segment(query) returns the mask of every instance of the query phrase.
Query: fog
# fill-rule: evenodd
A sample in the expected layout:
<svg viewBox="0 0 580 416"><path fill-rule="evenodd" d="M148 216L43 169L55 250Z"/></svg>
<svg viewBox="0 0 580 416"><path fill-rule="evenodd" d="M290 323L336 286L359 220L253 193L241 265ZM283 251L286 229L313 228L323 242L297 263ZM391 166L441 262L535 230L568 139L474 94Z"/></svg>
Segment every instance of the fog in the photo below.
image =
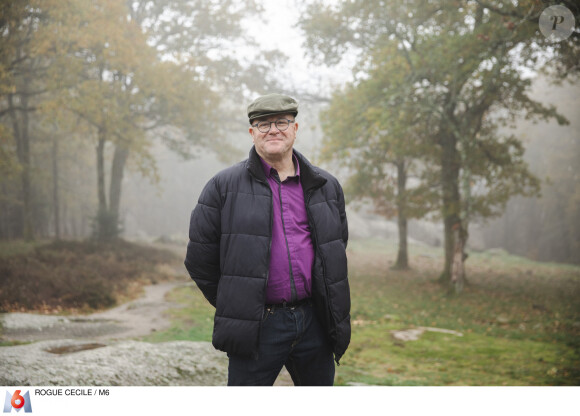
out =
<svg viewBox="0 0 580 416"><path fill-rule="evenodd" d="M300 22L312 1L256 2L264 9L235 2L226 10L206 4L208 16L195 9L183 24L168 18L176 11L156 14L151 2L133 2L128 10L122 1L110 10L99 9L102 19L88 24L83 38L74 20L52 22L21 20L21 31L6 28L2 40L5 53L0 69L6 83L0 102L0 191L0 239L29 238L86 238L94 234L96 219L120 198L118 217L124 238L140 241L164 240L186 245L189 216L205 183L218 171L246 157L251 145L245 108L259 94L276 91L294 95L300 103L296 149L346 183L354 173L347 161L325 156L323 150L333 139L332 134L322 128L319 114L337 101L332 97L362 84L379 65L370 64L377 50L365 46L364 39L376 41L384 29L351 25L358 32L340 48L331 48L347 35L331 32L325 44L324 25L310 27L310 37ZM559 77L525 66L526 46L539 47L525 39L515 53L522 54L521 72L532 79L532 98L568 118L569 125L558 125L553 115L528 121L524 110L512 126L502 126L497 134L513 135L523 144L530 171L541 181L541 197L512 197L500 218L478 219L470 224L468 246L472 250L499 248L538 260L580 263L580 89L575 72L559 85L553 84ZM369 201L347 200L352 238L378 238L397 241L397 218L378 215ZM439 246L444 239L441 210L409 223L410 241ZM182 128L177 144L195 156L185 158L163 134L163 128L179 124ZM574 50L552 47L537 64L561 56L564 67L576 58ZM40 57L35 60L17 55L27 47L19 35L38 31L38 38L31 38ZM127 33L115 39L111 20L115 13L124 13ZM120 50L128 62L117 62L102 50ZM53 51L70 47L70 38L84 45L62 54ZM45 41L57 28L70 23L73 28ZM491 109L484 119L491 119L502 110ZM491 69L492 58L479 68ZM421 126L427 136L431 125ZM337 125L346 117L337 114ZM16 23L19 9L13 5ZM512 99L508 94L497 103ZM184 32L172 37L172 30ZM114 162L120 166L114 176ZM61 6L49 4L47 10Z"/></svg>
<svg viewBox="0 0 580 416"><path fill-rule="evenodd" d="M521 138L526 148L526 159L530 165L531 171L543 181L542 198L514 198L509 203L503 216L485 222L481 221L473 225L470 231L469 249L478 251L493 248L503 248L513 253L537 259L550 260L558 256L539 256L540 244L546 245L553 244L548 241L543 242L542 232L549 230L556 232L565 226L564 217L552 218L552 223L542 223L550 209L553 193L566 186L576 186L580 183L579 166L573 164L575 151L577 157L580 150L580 86L567 84L555 87L541 77L536 77L533 84L534 95L547 105L553 105L571 121L568 126L560 126L555 122L534 123L523 119L518 122L515 128L506 130ZM123 185L125 191L122 212L125 237L137 240L152 241L160 237L165 240L185 244L187 239L189 216L205 183L219 171L230 165L230 161L224 162L214 153L200 148L198 158L186 160L160 144L154 152L159 169L160 181L156 185L136 172L129 171ZM388 219L373 213L372 207L354 208L351 203L347 208L350 224L351 238L378 238L396 242L398 237L395 218ZM320 150L323 138L317 112L326 105L307 102L301 104L298 120L300 126L295 147L315 163L319 163ZM410 222L409 235L412 241L439 247L443 239L443 228L440 220L415 220ZM232 134L232 142L239 149L238 160L244 160L252 144L250 135L245 131ZM554 183L554 166L568 171L570 184ZM343 180L348 175L340 165L321 162L322 166ZM557 159L562 156L562 151L573 159L565 161L566 165L558 165ZM247 121L242 108L239 115L240 121ZM559 194L563 202L573 195ZM531 216L532 211L536 211L536 217ZM538 215L543 215L543 220L539 220Z"/></svg>
<svg viewBox="0 0 580 416"><path fill-rule="evenodd" d="M227 161L223 161L215 152L200 148L195 152L199 157L187 160L161 144L157 144L154 153L159 172L160 181L156 184L134 171L129 171L123 182L124 198L121 210L125 236L131 239L152 241L160 237L176 242L186 243L188 238L189 216L196 203L202 189L209 179L221 170L246 158L252 145L252 140L247 129L240 128L239 132L232 132L230 142L238 151L228 156ZM299 125L295 148L314 163L318 162L322 137L318 119L320 105L306 101L300 104L297 120ZM237 117L240 122L236 124L249 126L245 110L242 106ZM324 166L335 173L341 172L337 166Z"/></svg>

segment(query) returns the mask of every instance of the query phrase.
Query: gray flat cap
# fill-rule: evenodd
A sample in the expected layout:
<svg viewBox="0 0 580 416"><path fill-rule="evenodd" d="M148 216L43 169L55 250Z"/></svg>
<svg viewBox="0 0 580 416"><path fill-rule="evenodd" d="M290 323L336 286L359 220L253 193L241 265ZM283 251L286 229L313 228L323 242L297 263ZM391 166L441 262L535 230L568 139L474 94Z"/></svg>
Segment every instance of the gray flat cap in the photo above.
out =
<svg viewBox="0 0 580 416"><path fill-rule="evenodd" d="M250 123L255 119L277 114L293 114L295 117L298 113L298 103L293 97L281 94L274 93L262 96L257 98L248 106L247 110Z"/></svg>

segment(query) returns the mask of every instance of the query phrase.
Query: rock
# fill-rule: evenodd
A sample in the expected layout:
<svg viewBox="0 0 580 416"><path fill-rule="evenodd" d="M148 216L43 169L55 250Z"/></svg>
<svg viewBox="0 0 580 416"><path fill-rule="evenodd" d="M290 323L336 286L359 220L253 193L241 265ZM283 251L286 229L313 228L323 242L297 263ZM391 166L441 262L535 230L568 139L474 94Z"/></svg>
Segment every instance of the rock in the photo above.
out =
<svg viewBox="0 0 580 416"><path fill-rule="evenodd" d="M460 337L462 337L463 333L453 330L441 328L431 327L419 327L419 329L422 329L426 331L442 333L453 335Z"/></svg>
<svg viewBox="0 0 580 416"><path fill-rule="evenodd" d="M48 385L52 386L83 385L139 386L144 385L197 385L206 386L227 384L227 356L215 350L209 342L176 341L161 343L149 343L122 339L146 335L169 327L170 321L164 312L174 305L165 299L165 293L184 284L177 282L167 282L146 287L144 297L112 309L84 316L51 316L27 313L9 313L0 315L3 341L23 342L38 341L25 345L0 347L0 385L22 386L27 385Z"/></svg>
<svg viewBox="0 0 580 416"><path fill-rule="evenodd" d="M418 340L423 333L425 329L417 328L415 329L399 330L395 330L391 331L392 337L397 341L401 341L405 342Z"/></svg>
<svg viewBox="0 0 580 416"><path fill-rule="evenodd" d="M60 338L78 338L97 337L104 334L109 335L115 335L127 330L127 328L120 325L117 321L110 319L85 318L78 316L72 316L68 317L51 315L42 315L31 313L8 313L4 314L0 314L0 326L3 328L1 340L26 342L44 340L52 340Z"/></svg>
<svg viewBox="0 0 580 416"><path fill-rule="evenodd" d="M4 330L15 330L13 331L22 330L41 331L45 328L52 328L59 325L65 325L71 323L68 318L61 316L42 315L26 313L9 313L9 314L0 314L0 321Z"/></svg>
<svg viewBox="0 0 580 416"><path fill-rule="evenodd" d="M37 385L65 386L76 385L144 386L149 385L187 385L200 386L227 385L227 358L225 354L215 350L210 342L175 341L155 344L135 341L122 341L99 345L76 339L72 340L43 341L30 344L0 348L0 385L12 386ZM48 351L56 351L60 353L52 353Z"/></svg>
<svg viewBox="0 0 580 416"><path fill-rule="evenodd" d="M403 330L392 330L391 333L392 337L397 341L401 341L405 342L418 340L424 332L428 331L431 332L435 332L453 335L460 337L464 336L461 332L456 331L442 328L428 327L418 327L418 328Z"/></svg>

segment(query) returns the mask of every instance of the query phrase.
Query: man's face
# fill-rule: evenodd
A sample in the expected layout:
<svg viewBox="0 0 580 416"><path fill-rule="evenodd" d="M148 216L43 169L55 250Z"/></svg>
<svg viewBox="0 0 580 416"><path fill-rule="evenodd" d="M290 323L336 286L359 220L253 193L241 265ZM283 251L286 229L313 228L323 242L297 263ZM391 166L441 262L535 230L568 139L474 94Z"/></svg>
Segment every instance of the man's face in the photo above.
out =
<svg viewBox="0 0 580 416"><path fill-rule="evenodd" d="M286 119L292 121L296 118L291 114L286 114L282 115L279 114L257 119L252 121L252 125L249 129L250 135L252 136L253 142L259 155L264 159L273 161L282 159L290 154L295 140L298 127L297 123L291 123L286 130L280 131L275 123L271 123L270 130L266 133L260 132L257 127L253 127L258 123L263 122L275 122L280 119Z"/></svg>

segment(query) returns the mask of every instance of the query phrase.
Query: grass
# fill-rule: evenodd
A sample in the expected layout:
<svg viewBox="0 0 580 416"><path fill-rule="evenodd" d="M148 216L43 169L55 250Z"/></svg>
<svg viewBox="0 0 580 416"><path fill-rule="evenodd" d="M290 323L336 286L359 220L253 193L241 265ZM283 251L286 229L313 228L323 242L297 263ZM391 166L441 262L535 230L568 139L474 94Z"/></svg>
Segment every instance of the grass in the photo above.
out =
<svg viewBox="0 0 580 416"><path fill-rule="evenodd" d="M437 282L442 266L442 249L410 245L411 271L391 270L396 254L396 245L377 240L350 242L348 251L352 306L351 310L352 338L350 346L337 369L336 385L356 383L405 386L420 385L438 386L453 385L509 386L520 385L580 385L580 267L549 263L538 263L502 252L471 253L467 261L468 283L459 295L451 294ZM62 313L91 310L86 298L71 295L75 291L89 295L100 285L97 292L109 293L117 303L136 296L143 285L168 276L175 267L183 269L180 259L170 253L124 242L101 247L90 242L80 243L0 244L0 301L5 310L27 310ZM213 309L193 284L170 292L170 300L180 306L168 311L173 324L168 330L156 332L143 339L150 342L177 340L210 341L213 328ZM463 336L427 331L416 341L402 342L394 339L391 332L419 327L435 327L458 331Z"/></svg>
<svg viewBox="0 0 580 416"><path fill-rule="evenodd" d="M349 272L352 302L352 338L350 346L337 369L336 384L341 385L356 383L408 386L480 385L486 386L517 385L580 385L580 307L577 300L580 294L580 267L540 263L504 253L472 253L467 261L468 283L460 295L452 295L437 282L442 266L442 253L440 249L418 246L410 246L411 271L390 270L396 254L396 246L382 241L354 241L349 246ZM146 340L155 342L179 339L211 341L213 322L213 309L193 285L175 290L170 296L182 307L170 311L173 324L169 330L150 335ZM444 333L426 332L417 341L399 342L392 337L391 331L420 327L444 328L461 332L461 337Z"/></svg>
<svg viewBox="0 0 580 416"><path fill-rule="evenodd" d="M580 381L580 310L577 301L580 290L580 267L538 263L505 254L472 253L467 262L468 284L460 295L451 295L436 282L442 266L442 251L433 248L413 246L411 251L412 271L394 271L389 268L395 255L396 247L382 241L353 242L350 248L349 265L352 299L353 335L351 345L338 372L338 384L345 384L353 381L381 385L578 385ZM395 342L390 332L420 326L444 328L462 332L462 337L426 331L418 341Z"/></svg>
<svg viewBox="0 0 580 416"><path fill-rule="evenodd" d="M150 335L143 338L144 341L153 342L161 342L177 340L206 341L211 341L213 326L213 315L215 310L203 296L197 287L192 283L190 286L178 288L169 293L168 300L182 306L171 310L168 313L172 321L171 327L164 331L155 332Z"/></svg>

